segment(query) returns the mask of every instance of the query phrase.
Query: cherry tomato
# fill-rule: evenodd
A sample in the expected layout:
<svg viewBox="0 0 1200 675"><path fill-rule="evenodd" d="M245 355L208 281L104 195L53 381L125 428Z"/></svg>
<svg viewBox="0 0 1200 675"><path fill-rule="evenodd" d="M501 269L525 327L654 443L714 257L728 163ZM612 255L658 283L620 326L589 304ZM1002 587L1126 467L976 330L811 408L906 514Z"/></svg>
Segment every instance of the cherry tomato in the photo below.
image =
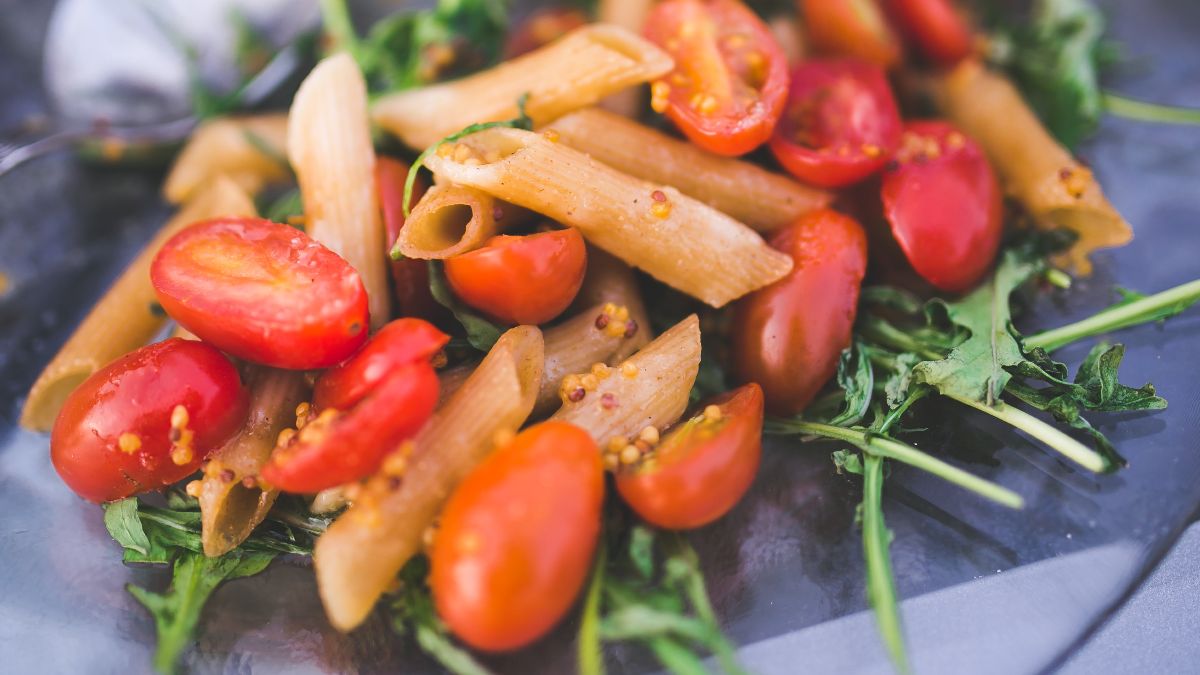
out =
<svg viewBox="0 0 1200 675"><path fill-rule="evenodd" d="M288 492L311 493L352 482L374 473L387 455L419 430L432 414L438 397L439 381L431 365L425 362L415 362L393 368L349 410L325 409L272 455L271 461L263 467L262 476L270 484Z"/></svg>
<svg viewBox="0 0 1200 675"><path fill-rule="evenodd" d="M668 52L675 61L675 70L652 85L652 106L656 112L665 113L693 143L714 153L733 156L745 154L769 139L782 111L788 80L786 58L767 26L748 8L737 0L668 0L657 5L647 19L644 32L647 38Z"/></svg>
<svg viewBox="0 0 1200 675"><path fill-rule="evenodd" d="M313 393L313 404L318 412L330 407L345 411L363 399L369 391L397 368L412 363L427 362L445 346L450 338L428 322L419 319L403 318L392 321L381 328L359 352L338 367L328 370L317 380Z"/></svg>
<svg viewBox="0 0 1200 675"><path fill-rule="evenodd" d="M481 248L447 259L444 267L447 279L454 293L465 303L504 323L536 325L552 320L566 309L579 291L586 269L586 247L582 237L574 227L525 236L500 235L491 238Z"/></svg>
<svg viewBox="0 0 1200 675"><path fill-rule="evenodd" d="M564 7L551 7L538 10L523 21L509 34L504 46L504 59L511 59L535 50L556 40L574 29L587 24L589 19L586 13L579 9Z"/></svg>
<svg viewBox="0 0 1200 675"><path fill-rule="evenodd" d="M879 68L866 62L849 59L828 59L804 61L793 71L787 105L783 116L770 142L770 148L781 165L802 181L825 187L842 187L859 181L883 167L899 143L902 125L898 109L885 75Z"/></svg>
<svg viewBox="0 0 1200 675"><path fill-rule="evenodd" d="M428 261L405 258L400 260L389 260L397 309L400 316L419 317L443 326L450 317L447 310L434 300L429 288ZM403 200L404 185L409 171L409 165L390 157L380 156L376 162L376 182L390 251L405 223ZM412 203L417 203L425 189L424 181L418 177L414 187Z"/></svg>
<svg viewBox="0 0 1200 675"><path fill-rule="evenodd" d="M700 527L714 521L730 511L748 490L758 469L761 453L761 434L763 415L763 394L758 384L750 383L712 401L697 415L673 429L653 451L652 457L631 470L617 472L616 486L623 499L644 519L652 524L669 529L684 529ZM710 406L716 406L719 415L710 415Z"/></svg>
<svg viewBox="0 0 1200 675"><path fill-rule="evenodd" d="M924 56L938 65L952 66L973 52L973 37L968 23L955 7L951 0L887 0L887 10L904 33L909 36Z"/></svg>
<svg viewBox="0 0 1200 675"><path fill-rule="evenodd" d="M744 298L736 305L732 349L736 371L743 381L758 383L763 389L767 410L778 415L792 415L803 410L836 371L840 353L850 344L860 288L866 267L866 233L856 220L826 208L805 214L797 222L775 233L769 244L793 257L794 269L781 280Z"/></svg>
<svg viewBox="0 0 1200 675"><path fill-rule="evenodd" d="M875 0L798 0L805 25L814 47L821 52L837 55L852 56L868 61L886 69L896 66L901 58L901 45Z"/></svg>
<svg viewBox="0 0 1200 675"><path fill-rule="evenodd" d="M517 649L544 635L570 608L585 581L598 538L604 491L604 478L599 449L586 431L565 422L548 421L527 429L492 454L460 484L445 506L431 556L430 582L437 612L456 636L476 648L494 651Z"/></svg>
<svg viewBox="0 0 1200 675"><path fill-rule="evenodd" d="M279 368L308 369L332 366L354 353L367 338L368 313L366 292L358 273L344 259L295 228L256 218L223 218L191 225L167 241L152 263L150 275L158 300L167 313L193 334L238 358Z"/></svg>
<svg viewBox="0 0 1200 675"><path fill-rule="evenodd" d="M68 397L53 427L50 446L52 463L64 482L81 497L96 502L110 501L173 484L195 472L206 457L239 430L247 415L248 399L235 366L214 347L199 341L174 338L142 348L118 359L85 380Z"/></svg>

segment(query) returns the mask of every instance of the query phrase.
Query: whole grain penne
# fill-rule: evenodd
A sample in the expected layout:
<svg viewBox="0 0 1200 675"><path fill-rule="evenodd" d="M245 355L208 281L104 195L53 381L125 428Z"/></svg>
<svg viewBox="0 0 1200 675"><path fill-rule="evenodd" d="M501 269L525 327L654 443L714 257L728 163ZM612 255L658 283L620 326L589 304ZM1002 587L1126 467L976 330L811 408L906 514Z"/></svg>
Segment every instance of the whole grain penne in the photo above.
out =
<svg viewBox="0 0 1200 675"><path fill-rule="evenodd" d="M49 431L59 411L71 391L93 373L117 358L146 344L163 329L167 317L157 308L154 290L150 282L149 269L155 256L166 241L185 227L198 221L224 216L255 216L256 211L252 200L236 182L223 176L217 176L193 196L160 230L98 301L35 381L23 406L20 422L23 427L39 431Z"/></svg>
<svg viewBox="0 0 1200 675"><path fill-rule="evenodd" d="M478 247L501 230L501 223L497 222L497 200L489 194L473 188L451 184L438 184L428 190L411 212L397 238L396 246L405 257L419 259L442 259L470 251ZM503 222L504 210L500 208L499 213Z"/></svg>
<svg viewBox="0 0 1200 675"><path fill-rule="evenodd" d="M549 128L556 132L560 141L620 171L647 181L669 185L759 231L769 231L792 224L801 214L827 206L833 197L828 192L801 184L789 178L735 158L722 157L611 112L593 108L574 112L553 122Z"/></svg>
<svg viewBox="0 0 1200 675"><path fill-rule="evenodd" d="M598 22L617 26L640 34L648 16L656 0L600 0L596 13ZM605 109L617 114L632 117L636 116L641 108L645 93L642 87L631 87L613 94L601 101L599 105Z"/></svg>
<svg viewBox="0 0 1200 675"><path fill-rule="evenodd" d="M501 199L536 211L562 223L577 227L588 241L677 289L717 307L782 278L792 269L792 258L769 247L757 233L741 223L669 186L647 182L616 170L542 134L507 128L491 128L466 137L456 144L445 144L425 161L430 168L457 183L478 188ZM472 154L465 158L459 148L466 146Z"/></svg>
<svg viewBox="0 0 1200 675"><path fill-rule="evenodd" d="M202 543L206 556L221 556L241 544L264 519L278 496L278 490L263 487L256 479L262 467L269 459L281 431L293 425L296 418L296 408L306 397L308 390L304 372L277 369L256 365L247 365L243 375L250 397L249 412L245 425L235 436L214 452L205 466L198 499L202 516Z"/></svg>
<svg viewBox="0 0 1200 675"><path fill-rule="evenodd" d="M1047 229L1068 228L1079 235L1075 245L1062 257L1062 263L1085 275L1090 273L1091 264L1087 256L1095 249L1125 245L1133 238L1132 229L1106 198L1091 171L1080 163L1049 134L1009 80L976 61L968 60L948 73L935 79L933 87L934 98L942 112L964 132L981 144L1009 192L1027 209L1039 227Z"/></svg>
<svg viewBox="0 0 1200 675"><path fill-rule="evenodd" d="M636 338L640 330L628 331L630 315L626 307L608 303L587 308L570 319L544 331L545 347L545 363L542 382L535 407L535 414L552 412L563 403L560 393L562 379L571 374L585 372L598 380L610 376L612 370L606 365L613 363L617 354Z"/></svg>
<svg viewBox="0 0 1200 675"><path fill-rule="evenodd" d="M288 120L287 150L298 180L303 201L308 234L343 257L358 271L367 290L372 327L377 328L390 319L385 235L375 185L375 158L367 109L366 85L358 66L348 54L342 53L327 58L317 65L302 83L293 101Z"/></svg>
<svg viewBox="0 0 1200 675"><path fill-rule="evenodd" d="M163 187L164 196L169 202L178 204L187 200L201 187L218 175L224 175L239 185L250 195L255 195L266 185L288 179L292 173L285 158L287 116L278 112L258 115L214 119L201 124L194 132L177 157Z"/></svg>
<svg viewBox="0 0 1200 675"><path fill-rule="evenodd" d="M686 409L690 393L698 371L701 353L701 337L697 315L690 315L613 369L608 377L600 379L577 400L569 400L550 418L575 424L588 431L602 448L618 442L622 447L646 427L661 429L676 421ZM575 382L568 379L563 382L564 391L574 387Z"/></svg>
<svg viewBox="0 0 1200 675"><path fill-rule="evenodd" d="M673 61L664 51L632 32L615 26L592 24L577 29L551 44L485 71L459 80L384 96L373 105L372 114L377 123L412 147L424 149L471 124L516 118L519 113L518 100L527 95L525 110L537 125L544 124L570 111L594 104L602 98L630 86L647 82L673 69Z"/></svg>
<svg viewBox="0 0 1200 675"><path fill-rule="evenodd" d="M516 430L530 416L542 378L543 342L539 329L523 325L507 331L457 391L441 406L417 437L384 460L382 471L364 483L349 509L318 539L313 555L320 595L332 624L345 632L360 624L406 562L421 550L423 536L458 483L492 451L497 432Z"/></svg>
<svg viewBox="0 0 1200 675"><path fill-rule="evenodd" d="M617 307L624 307L632 324L626 326L627 331L632 327L632 334L618 348L611 358L617 361L622 360L639 349L654 337L654 331L648 316L637 279L632 269L625 262L606 252L593 246L589 246L587 268L581 288L574 301L574 307L583 310L593 306L602 306L610 303Z"/></svg>

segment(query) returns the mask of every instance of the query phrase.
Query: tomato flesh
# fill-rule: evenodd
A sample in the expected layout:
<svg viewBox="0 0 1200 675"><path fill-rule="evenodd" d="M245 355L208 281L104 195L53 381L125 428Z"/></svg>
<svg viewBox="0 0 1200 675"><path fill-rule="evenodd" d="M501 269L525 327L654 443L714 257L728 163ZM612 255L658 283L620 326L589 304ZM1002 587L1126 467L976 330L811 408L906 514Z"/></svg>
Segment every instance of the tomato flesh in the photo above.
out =
<svg viewBox="0 0 1200 675"><path fill-rule="evenodd" d="M449 337L428 322L418 319L404 318L392 321L379 330L363 348L343 364L327 371L317 380L313 394L313 404L318 412L326 408L346 410L354 406L366 396L370 390L397 368L411 363L427 362L447 344Z"/></svg>
<svg viewBox="0 0 1200 675"><path fill-rule="evenodd" d="M769 245L792 256L794 269L781 280L740 300L735 310L732 350L735 368L742 381L758 383L762 387L767 410L776 415L793 415L803 410L836 371L840 353L850 344L860 288L867 263L866 234L857 220L827 208L803 215L792 225L776 232Z"/></svg>
<svg viewBox="0 0 1200 675"><path fill-rule="evenodd" d="M872 63L886 69L899 65L902 56L900 42L888 23L876 0L799 0L799 5L806 28L815 49L820 52L840 56L852 56Z"/></svg>
<svg viewBox="0 0 1200 675"><path fill-rule="evenodd" d="M940 121L914 121L906 125L902 144L893 164L885 171L882 183L884 212L896 240L917 273L940 290L953 293L969 290L988 272L996 256L1002 233L1003 200L998 181L980 146L948 123Z"/></svg>
<svg viewBox="0 0 1200 675"><path fill-rule="evenodd" d="M922 54L937 65L952 66L970 55L973 50L973 37L968 23L955 7L951 0L887 0L888 11L906 35L910 37Z"/></svg>
<svg viewBox="0 0 1200 675"><path fill-rule="evenodd" d="M615 485L623 499L647 522L667 529L687 529L701 527L725 515L738 503L752 483L760 462L763 412L763 395L760 386L751 382L708 403L718 407L721 416L715 420L707 418L703 412L673 429L654 450L652 459L631 470L618 472Z"/></svg>
<svg viewBox="0 0 1200 675"><path fill-rule="evenodd" d="M535 50L556 40L574 29L586 24L590 21L586 13L579 9L564 7L550 7L536 11L518 25L509 35L505 43L504 52L505 59L511 59Z"/></svg>
<svg viewBox="0 0 1200 675"><path fill-rule="evenodd" d="M430 582L437 612L455 635L471 646L488 651L514 650L543 636L566 614L585 582L599 534L604 491L604 477L599 450L587 432L573 425L554 421L538 424L518 434L512 442L496 450L459 485L444 509L431 556Z"/></svg>
<svg viewBox="0 0 1200 675"><path fill-rule="evenodd" d="M802 181L825 187L841 187L860 181L883 167L899 144L902 126L898 108L885 75L879 68L864 61L848 59L829 59L804 61L793 71L786 109L770 143L770 148L782 166Z"/></svg>
<svg viewBox="0 0 1200 675"><path fill-rule="evenodd" d="M427 261L405 258L392 261L389 256L390 267L397 308L400 316L424 318L442 326L452 319L447 310L434 299L430 291ZM389 248L394 245L405 223L403 204L403 192L410 165L389 157L379 156L376 162L376 182ZM425 189L424 181L419 177L414 186L412 204L417 203Z"/></svg>
<svg viewBox="0 0 1200 675"><path fill-rule="evenodd" d="M647 38L669 53L675 61L675 70L652 85L652 108L666 114L693 143L711 152L732 156L744 154L764 143L770 136L782 111L788 79L786 58L767 26L748 8L737 0L668 0L657 5L647 19L644 32Z"/></svg>
<svg viewBox="0 0 1200 675"><path fill-rule="evenodd" d="M452 290L462 301L503 323L534 325L544 323L558 316L569 306L581 287L586 269L587 254L583 238L574 227L525 236L499 235L491 238L480 248L445 260L445 273Z"/></svg>
<svg viewBox="0 0 1200 675"><path fill-rule="evenodd" d="M200 222L185 229L165 243L153 262L150 276L159 301L167 313L186 329L229 354L253 362L281 368L308 369L332 366L355 352L367 338L368 316L366 292L358 273L341 257L295 228L256 218L228 218Z"/></svg>
<svg viewBox="0 0 1200 675"><path fill-rule="evenodd" d="M50 445L52 463L63 481L81 497L96 502L105 502L170 485L194 473L207 456L241 428L247 414L248 396L232 363L216 349L203 342L173 338L134 351L93 374L69 395L53 427ZM186 410L185 421L173 435L172 416L181 419L176 407Z"/></svg>

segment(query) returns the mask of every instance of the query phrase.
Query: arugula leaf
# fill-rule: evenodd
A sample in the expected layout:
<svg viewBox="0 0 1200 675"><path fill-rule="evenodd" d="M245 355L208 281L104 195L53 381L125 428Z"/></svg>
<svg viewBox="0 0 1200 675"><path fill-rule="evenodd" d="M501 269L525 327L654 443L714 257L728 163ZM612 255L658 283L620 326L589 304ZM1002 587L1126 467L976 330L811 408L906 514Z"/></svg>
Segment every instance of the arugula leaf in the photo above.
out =
<svg viewBox="0 0 1200 675"><path fill-rule="evenodd" d="M429 260L429 280L431 294L435 300L449 310L466 331L468 342L476 349L483 352L488 352L502 334L505 329L474 312L455 297L446 279L442 263L437 260Z"/></svg>
<svg viewBox="0 0 1200 675"><path fill-rule="evenodd" d="M437 616L426 580L429 572L429 561L423 556L416 556L402 569L399 576L400 588L389 604L392 616L391 623L394 631L401 635L413 635L421 649L451 672L460 675L488 675L489 671L475 660L471 654L457 645L449 635L444 625Z"/></svg>
<svg viewBox="0 0 1200 675"><path fill-rule="evenodd" d="M843 410L828 423L839 426L851 426L860 422L869 410L874 390L874 373L870 359L866 352L866 348L860 340L855 340L850 347L843 351L839 360L837 375L837 382L844 392L845 398Z"/></svg>
<svg viewBox="0 0 1200 675"><path fill-rule="evenodd" d="M104 523L110 535L115 540L125 548L143 556L148 555L151 544L142 526L138 511L138 503L136 498L128 498L106 505L104 509Z"/></svg>
<svg viewBox="0 0 1200 675"><path fill-rule="evenodd" d="M288 224L296 227L296 218L304 215L302 196L298 188L292 188L273 200L262 209L263 217L274 222Z"/></svg>

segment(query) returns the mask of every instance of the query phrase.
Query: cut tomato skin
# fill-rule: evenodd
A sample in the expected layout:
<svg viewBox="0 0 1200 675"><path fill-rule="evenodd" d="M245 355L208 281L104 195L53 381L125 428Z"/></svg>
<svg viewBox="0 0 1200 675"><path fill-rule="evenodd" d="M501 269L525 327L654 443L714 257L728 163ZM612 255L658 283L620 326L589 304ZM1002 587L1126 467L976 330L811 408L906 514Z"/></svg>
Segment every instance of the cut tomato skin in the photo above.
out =
<svg viewBox="0 0 1200 675"><path fill-rule="evenodd" d="M639 516L651 524L668 529L692 529L711 523L728 513L746 493L753 481L760 462L763 413L763 394L758 384L751 383L708 402L721 410L720 420L707 420L702 413L672 429L654 450L654 460L631 470L618 471L615 486L624 500Z"/></svg>
<svg viewBox="0 0 1200 675"><path fill-rule="evenodd" d="M737 0L669 0L658 4L651 12L645 24L644 35L671 55L675 62L675 70L652 85L652 107L670 118L691 142L711 152L728 156L738 156L751 151L769 139L782 111L788 87L787 59L767 26L747 7Z"/></svg>
<svg viewBox="0 0 1200 675"><path fill-rule="evenodd" d="M434 299L430 291L427 261L405 258L393 261L389 256L390 267L397 309L400 316L423 318L442 326L452 319L447 310ZM408 175L409 165L393 158L381 156L376 159L376 182L389 249L394 245L405 222L403 203L404 186ZM414 185L412 204L417 203L425 190L426 184L419 176Z"/></svg>
<svg viewBox="0 0 1200 675"><path fill-rule="evenodd" d="M94 502L106 502L170 485L196 472L206 457L238 431L247 417L248 396L232 363L214 347L198 341L173 338L138 349L93 374L73 391L67 399L52 429L50 447L52 464L64 482L80 496ZM172 415L178 405L186 409L186 423L180 430L180 442L186 445L188 432L191 436L190 454L172 456Z"/></svg>
<svg viewBox="0 0 1200 675"><path fill-rule="evenodd" d="M367 294L358 273L341 257L295 228L256 218L224 218L193 224L166 242L152 263L150 275L159 303L170 316L201 339L234 356L252 362L280 368L307 369L330 367L354 353L367 340L368 322Z"/></svg>
<svg viewBox="0 0 1200 675"><path fill-rule="evenodd" d="M446 259L444 269L451 289L463 302L506 324L538 325L551 320L566 310L579 291L586 271L587 254L583 238L575 228L568 228L524 236L499 235L489 239L481 248Z"/></svg>
<svg viewBox="0 0 1200 675"><path fill-rule="evenodd" d="M385 457L401 443L416 434L432 414L438 397L439 383L435 371L429 363L420 362L399 366L387 375L352 408L339 414L322 429L318 420L307 423L318 426L311 430L306 426L293 440L291 445L277 449L268 464L263 467L262 476L267 483L287 492L310 493L346 484L366 477L378 470Z"/></svg>
<svg viewBox="0 0 1200 675"><path fill-rule="evenodd" d="M998 181L980 146L948 123L941 121L915 121L907 123L901 149L884 173L881 191L885 216L898 243L916 272L939 290L955 294L971 289L987 274L997 255L1003 228L1003 197Z"/></svg>
<svg viewBox="0 0 1200 675"><path fill-rule="evenodd" d="M860 181L883 168L899 144L902 126L899 110L883 71L870 63L854 59L816 59L803 62L793 70L789 94L784 114L770 142L770 149L782 166L802 181L824 187L843 187Z"/></svg>
<svg viewBox="0 0 1200 675"><path fill-rule="evenodd" d="M402 318L390 322L375 333L364 347L344 363L327 371L317 380L313 394L313 404L318 412L330 407L340 410L348 410L364 398L368 392L397 368L413 363L427 362L447 344L450 337L422 319Z"/></svg>
<svg viewBox="0 0 1200 675"><path fill-rule="evenodd" d="M794 268L785 278L740 300L735 308L732 351L735 370L741 381L758 383L762 387L767 411L786 417L801 412L835 373L841 352L850 345L861 285L866 270L867 254L866 235L861 225L852 218L827 208L802 215L797 222L775 233L769 245L792 256Z"/></svg>
<svg viewBox="0 0 1200 675"><path fill-rule="evenodd" d="M940 66L947 67L952 66L973 53L973 37L969 24L951 0L886 0L889 14L927 59Z"/></svg>
<svg viewBox="0 0 1200 675"><path fill-rule="evenodd" d="M580 9L565 7L548 7L534 12L511 31L505 43L504 58L511 59L535 50L556 40L572 30L589 23L589 16Z"/></svg>
<svg viewBox="0 0 1200 675"><path fill-rule="evenodd" d="M589 434L572 424L550 421L530 427L496 450L457 487L442 513L431 556L430 584L438 614L456 636L475 648L491 651L511 650L527 645L548 632L569 610L587 578L599 535L604 491L604 477L599 450Z"/></svg>
<svg viewBox="0 0 1200 675"><path fill-rule="evenodd" d="M889 25L883 12L875 0L798 0L804 24L815 49L821 53L838 56L852 56L872 63L884 69L889 69L899 64L902 56L901 42Z"/></svg>

